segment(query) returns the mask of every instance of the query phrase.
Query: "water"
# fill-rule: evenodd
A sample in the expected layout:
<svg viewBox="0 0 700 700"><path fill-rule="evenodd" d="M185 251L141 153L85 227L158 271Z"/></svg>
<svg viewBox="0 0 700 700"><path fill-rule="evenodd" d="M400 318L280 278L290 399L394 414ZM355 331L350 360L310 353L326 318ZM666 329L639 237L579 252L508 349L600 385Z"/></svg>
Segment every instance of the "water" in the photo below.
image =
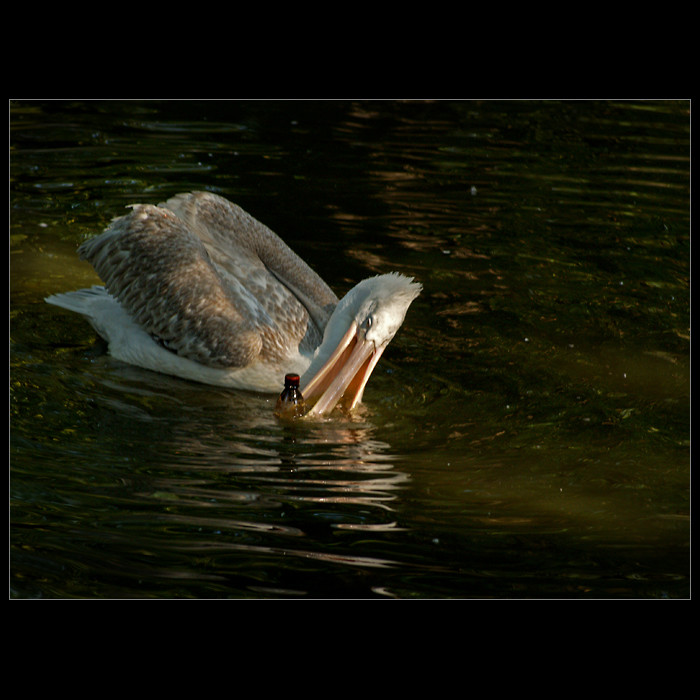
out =
<svg viewBox="0 0 700 700"><path fill-rule="evenodd" d="M689 103L679 102L23 102L11 104L10 373L11 596L21 598L682 598L689 597L689 323ZM273 416L274 397L206 387L116 363L84 320L43 303L43 296L99 282L74 249L135 201L157 202L189 189L209 189L235 201L279 234L341 294L363 277L392 270L415 276L425 287L367 386L364 405L356 416L288 425Z"/></svg>

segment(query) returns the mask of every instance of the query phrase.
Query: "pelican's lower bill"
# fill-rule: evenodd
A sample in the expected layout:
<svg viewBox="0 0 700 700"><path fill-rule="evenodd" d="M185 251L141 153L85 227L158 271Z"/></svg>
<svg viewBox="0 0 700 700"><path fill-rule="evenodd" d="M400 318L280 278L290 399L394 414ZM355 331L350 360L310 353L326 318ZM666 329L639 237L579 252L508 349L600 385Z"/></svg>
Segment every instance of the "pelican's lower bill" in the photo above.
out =
<svg viewBox="0 0 700 700"><path fill-rule="evenodd" d="M352 410L362 399L365 387L373 370L382 354L384 347L376 348L371 340L370 341L354 321L327 361L302 390L306 403L312 406L306 415L317 416L329 413L340 401L347 410Z"/></svg>

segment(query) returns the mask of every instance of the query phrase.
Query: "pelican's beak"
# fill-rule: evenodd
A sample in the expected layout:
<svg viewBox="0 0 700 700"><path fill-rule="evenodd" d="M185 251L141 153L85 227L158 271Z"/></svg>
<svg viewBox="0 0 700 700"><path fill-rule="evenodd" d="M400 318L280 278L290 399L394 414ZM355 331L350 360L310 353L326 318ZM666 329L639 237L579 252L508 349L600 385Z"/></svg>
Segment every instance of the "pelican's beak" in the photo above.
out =
<svg viewBox="0 0 700 700"><path fill-rule="evenodd" d="M317 416L330 412L341 399L348 410L352 409L361 401L365 386L385 347L376 348L374 342L367 339L365 332L354 321L328 360L302 390L305 402L314 405L306 415Z"/></svg>

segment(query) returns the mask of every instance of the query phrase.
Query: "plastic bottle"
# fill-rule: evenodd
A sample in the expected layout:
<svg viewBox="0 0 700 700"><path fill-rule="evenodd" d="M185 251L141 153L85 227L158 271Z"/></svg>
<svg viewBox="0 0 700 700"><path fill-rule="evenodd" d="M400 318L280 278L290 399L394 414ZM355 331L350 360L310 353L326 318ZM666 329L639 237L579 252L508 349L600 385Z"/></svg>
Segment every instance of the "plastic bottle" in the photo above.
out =
<svg viewBox="0 0 700 700"><path fill-rule="evenodd" d="M303 416L305 412L305 403L299 387L300 378L298 374L287 374L285 377L285 386L277 401L275 409L275 415L281 418L297 418Z"/></svg>

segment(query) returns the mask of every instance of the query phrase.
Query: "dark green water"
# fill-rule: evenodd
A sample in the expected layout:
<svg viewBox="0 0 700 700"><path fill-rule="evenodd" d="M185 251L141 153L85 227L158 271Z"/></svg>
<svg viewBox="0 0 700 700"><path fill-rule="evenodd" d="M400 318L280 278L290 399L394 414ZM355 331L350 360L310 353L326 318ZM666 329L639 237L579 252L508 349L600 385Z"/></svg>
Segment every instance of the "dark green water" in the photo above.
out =
<svg viewBox="0 0 700 700"><path fill-rule="evenodd" d="M231 102L23 102L11 104L10 283L11 590L15 598L685 598L689 596L690 298L689 103L685 102ZM82 318L43 303L45 295L99 282L74 250L133 202L157 202L189 189L208 189L235 201L279 234L341 294L364 276L395 270L415 276L425 287L368 385L361 413L314 424L283 425L273 417L271 397L201 386L117 363Z"/></svg>

